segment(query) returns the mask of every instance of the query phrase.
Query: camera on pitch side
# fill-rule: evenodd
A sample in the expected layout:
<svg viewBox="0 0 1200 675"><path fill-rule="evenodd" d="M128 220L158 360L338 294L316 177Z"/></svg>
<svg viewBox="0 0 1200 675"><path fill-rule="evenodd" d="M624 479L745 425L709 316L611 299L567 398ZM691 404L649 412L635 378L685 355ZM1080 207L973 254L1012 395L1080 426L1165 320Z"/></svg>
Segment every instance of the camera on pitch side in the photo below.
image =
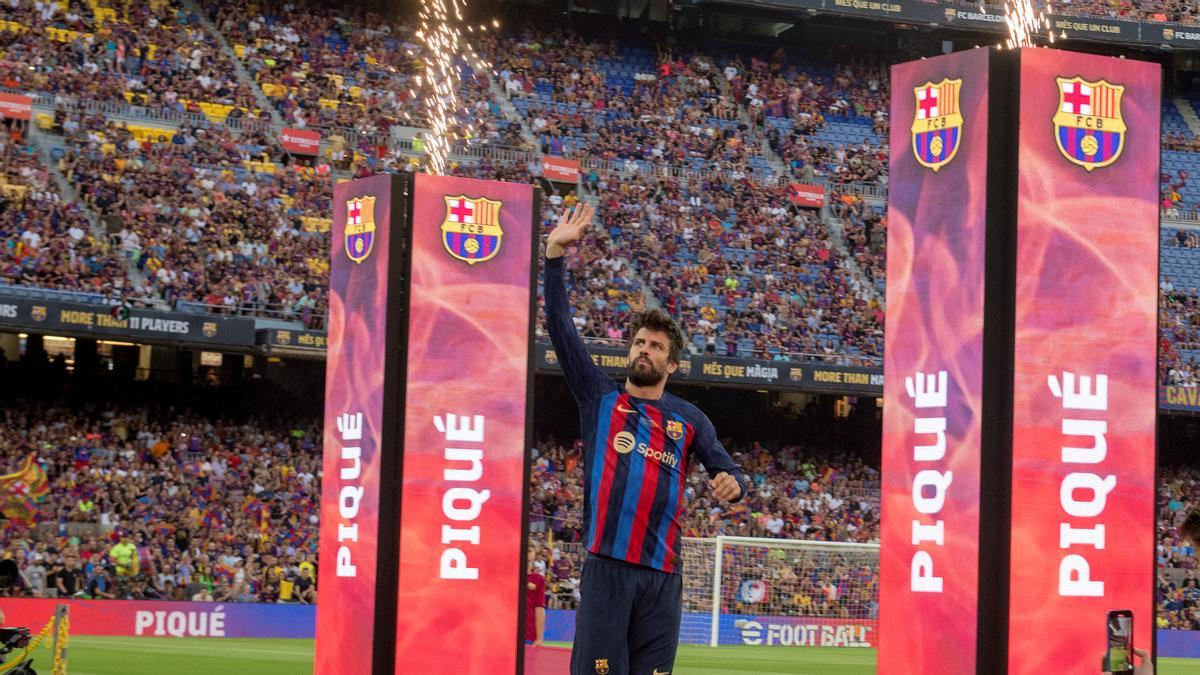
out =
<svg viewBox="0 0 1200 675"><path fill-rule="evenodd" d="M15 650L22 650L29 644L32 638L29 628L25 627L0 627L0 663L4 663L6 655ZM18 583L19 571L16 562L12 560L2 560L0 564L0 589L12 587ZM9 675L37 675L32 666L32 658L27 658L6 673Z"/></svg>

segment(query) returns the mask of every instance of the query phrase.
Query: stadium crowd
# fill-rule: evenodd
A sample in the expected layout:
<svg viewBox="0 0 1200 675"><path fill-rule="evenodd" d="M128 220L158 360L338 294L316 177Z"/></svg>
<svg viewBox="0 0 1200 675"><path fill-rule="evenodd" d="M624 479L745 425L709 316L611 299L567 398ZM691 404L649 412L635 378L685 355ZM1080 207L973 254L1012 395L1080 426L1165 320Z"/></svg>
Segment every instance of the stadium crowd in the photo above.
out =
<svg viewBox="0 0 1200 675"><path fill-rule="evenodd" d="M311 420L232 419L198 414L183 407L185 399L154 388L153 395L177 405L119 404L99 398L81 406L62 403L0 406L0 456L7 471L32 453L47 473L49 490L30 520L0 520L0 548L16 559L23 579L16 593L24 596L255 602L315 602L320 479L320 426Z"/></svg>
<svg viewBox="0 0 1200 675"><path fill-rule="evenodd" d="M817 541L877 542L879 534L879 471L847 453L820 453L806 448L791 446L770 449L758 444L731 453L750 475L754 486L749 498L732 505L720 505L708 493L702 471L691 473L685 495L689 509L681 526L684 537L742 536ZM567 608L576 606L583 537L581 530L582 476L581 472L582 442L577 440L568 446L547 440L535 448L531 471L530 531L540 569L544 570L553 606ZM777 570L784 558L773 556L757 562L738 561L730 566L754 571L762 562L765 577L783 581L773 588L805 611L817 612L815 616L864 616L871 599L860 597L857 592L840 596L811 592L808 603L800 600L798 571L811 572L809 582L822 588L829 583L846 584L853 578L855 588L873 589L873 583L862 584L863 569L849 565L818 569L808 560L795 560L792 574Z"/></svg>
<svg viewBox="0 0 1200 675"><path fill-rule="evenodd" d="M1179 529L1191 508L1200 501L1200 473L1192 468L1175 468L1161 472L1158 492L1157 559L1159 574L1156 585L1157 627L1186 630L1200 630L1200 581L1196 577L1197 564L1195 546L1181 539Z"/></svg>
<svg viewBox="0 0 1200 675"><path fill-rule="evenodd" d="M377 139L425 121L416 83L429 64L412 28L375 16L293 3L261 2L248 14L237 3L211 3L206 11L222 40L179 0L101 5L7 0L0 36L0 86L48 95L58 108L50 129L64 153L49 166L21 123L8 123L0 137L0 282L207 305L212 312L270 313L320 329L327 301L328 213L335 178L418 169L422 159ZM849 184L887 182L886 147L871 140L889 133L887 71L869 62L830 63L786 53L728 53L581 35L571 30L526 27L478 38L476 47L493 65L492 81L478 64L456 63L465 76L453 127L462 140L530 151L521 121L545 154L592 160L582 184L600 207L600 223L569 258L576 328L588 339L621 342L629 313L657 301L684 325L693 351L776 360L810 358L875 365L882 353L885 214L855 194ZM194 415L152 416L143 408L112 405L83 412L62 406L4 411L0 448L7 464L35 451L52 479L35 527L5 524L0 541L21 562L27 595L312 602L315 598L316 430L312 423L234 422ZM810 448L754 446L736 452L757 485L752 498L727 509L712 503L694 475L686 536L732 535L866 542L878 540L878 471L848 454L821 454ZM540 444L534 464L530 529L561 544L538 554L567 607L579 582L579 445ZM1159 626L1200 628L1194 551L1179 540L1177 528L1184 505L1197 503L1195 474L1168 473L1161 490L1159 565L1187 570L1185 582L1161 580ZM848 562L790 578L785 559L766 558L763 576L782 580L779 600L827 616L874 616L873 599L844 592L847 587L873 589L873 578ZM1200 365L1187 353L1200 349L1200 292L1162 279L1161 380L1166 384L1200 386ZM1055 5L1066 13L1196 24L1197 7L1171 0L1141 3L1085 1ZM202 116L160 136L82 109L88 101ZM289 126L322 129L327 151L315 164L296 159L266 131L265 99ZM453 166L456 175L529 181L541 167L497 154ZM790 203L787 180L830 184L830 218ZM1194 210L1182 197L1188 174L1163 175L1163 210ZM551 190L541 218L546 230L580 197ZM1167 150L1196 151L1196 137L1170 131L1162 141ZM855 141L829 141L832 127L863 129ZM1196 233L1182 229L1169 245L1200 248ZM78 204L63 198L55 170L79 196Z"/></svg>
<svg viewBox="0 0 1200 675"><path fill-rule="evenodd" d="M704 180L666 182L674 236L643 237L644 199L653 187L642 163L589 173L589 183L610 222L574 275L590 292L577 302L579 327L595 338L616 338L624 312L643 303L643 280L691 331L693 349L764 358L847 357L873 363L879 352L879 295L864 275L855 271L814 214L777 206L754 211L755 202L787 203L785 189L771 186L760 121L744 122L762 97L770 114L872 117L887 88L869 68L839 68L824 82L798 62L732 58L721 68L713 57L666 46L584 37L569 31L527 27L511 33L480 35L476 46L494 65L497 89L512 98L532 134L550 154L692 166L705 172ZM62 106L53 120L67 154L58 164L89 210L105 220L92 267L115 272L127 264L119 291L128 296L198 304L217 312L268 313L319 327L324 313L328 247L322 222L334 176L322 167L363 175L376 171L412 169L412 154L376 145L394 125L419 122L413 84L429 62L412 28L373 16L291 3L260 3L249 15L233 4L214 3L207 16L287 124L327 131L326 164L311 168L289 156L268 134L220 125L227 118L205 109L206 121L160 135ZM121 27L142 19L182 40L209 29L199 19L164 1L133 12L86 11L28 19L34 30L66 23L89 31L101 23L113 36L113 66L146 77L152 66L124 62ZM465 74L459 132L472 120L477 138L505 147L526 147L519 125L508 119L483 74L460 62ZM805 159L792 162L797 174L833 180L861 180L861 150L814 142ZM771 261L714 261L710 244L746 249L764 241L800 246L799 252L773 251ZM487 178L538 174L508 159L486 161L464 172ZM235 65L213 41L202 45L204 66L236 78ZM663 254L682 245L706 257L680 275ZM53 79L8 84L53 94L92 96ZM183 205L166 201L177 169L188 181ZM719 222L724 232L682 223L689 218ZM129 77L121 97L139 93L138 77ZM174 79L189 82L190 63ZM780 217L795 211L795 224ZM147 108L159 102L137 98Z"/></svg>
<svg viewBox="0 0 1200 675"><path fill-rule="evenodd" d="M286 164L286 156L271 138L250 133L237 136L225 127L182 127L169 136L139 139L119 124L101 116L73 115L62 123L67 152L59 166L87 206L104 216L114 248L146 278L140 294L159 296L174 305L181 301L200 302L229 313L270 308L317 328L325 309L329 250L328 221L311 216L330 210L329 179L298 163Z"/></svg>
<svg viewBox="0 0 1200 675"><path fill-rule="evenodd" d="M12 90L51 93L62 104L90 101L128 103L145 108L199 114L221 120L254 118L260 115L251 84L239 79L235 66L200 22L200 17L187 9L179 0L154 0L145 3L125 2L113 7L98 4L5 0L4 9L5 28L0 33L0 84Z"/></svg>
<svg viewBox="0 0 1200 675"><path fill-rule="evenodd" d="M742 451L732 451L732 456L750 474L754 488L747 500L723 507L709 496L700 470L690 475L685 495L689 508L681 533L689 537L740 536L829 541L878 542L879 494L878 470L863 463L861 459L840 453L824 456L801 447L783 447L771 450L757 444ZM583 478L579 468L582 457L582 440L568 446L547 442L537 445L531 471L530 531L536 534L550 533L557 542L579 543L585 539L580 529Z"/></svg>
<svg viewBox="0 0 1200 675"><path fill-rule="evenodd" d="M0 547L19 562L23 584L13 592L24 596L196 600L235 602L314 602L320 473L320 429L314 419L226 415L188 405L196 391L164 395L164 390L145 384L131 387L140 399L93 397L70 400L65 391L36 405L12 392L0 398L0 470L11 470L32 452L49 477L49 492L37 505L33 524L11 519L0 524ZM701 471L691 474L685 494L690 506L682 527L685 537L744 536L808 541L877 542L879 535L879 477L877 468L852 453L814 447L755 443L731 448L733 457L750 475L754 487L747 499L732 505L718 505L708 494ZM748 582L766 581L767 596L731 591L722 598L725 611L777 611L788 614L873 620L877 614L876 568L850 555L766 548L734 552L727 558L731 589ZM537 568L545 571L552 608L576 607L582 558L580 440L565 444L547 440L533 448L529 530ZM1200 500L1200 475L1192 468L1164 470L1159 492L1160 625L1190 629L1197 620L1194 592L1195 549L1181 541L1178 528L1189 506ZM224 411L244 405L240 399L210 390L207 399L221 399ZM40 381L57 382L59 375L33 374ZM241 394L245 400L265 400L262 394ZM695 584L704 585L703 572L696 570Z"/></svg>
<svg viewBox="0 0 1200 675"><path fill-rule="evenodd" d="M266 96L271 100L287 124L299 128L323 129L334 135L347 133L386 138L394 126L425 127L429 125L422 93L432 84L421 77L432 73L429 67L433 57L418 36L416 27L390 20L374 13L354 13L308 3L270 2L256 4L255 12L247 13L241 3L219 2L208 5L208 14ZM520 125L512 122L491 95L489 78L478 60L459 57L453 65L460 71L459 105L447 130L462 142L478 141L505 146L521 146ZM481 47L491 40L485 24L480 30Z"/></svg>
<svg viewBox="0 0 1200 675"><path fill-rule="evenodd" d="M120 290L125 284L125 268L110 253L107 243L94 237L85 212L78 204L64 200L49 171L25 140L20 130L15 127L11 133L0 133L0 244L0 283L27 285L75 291L89 291L108 295Z"/></svg>
<svg viewBox="0 0 1200 675"><path fill-rule="evenodd" d="M1171 275L1164 272L1161 276L1159 288L1159 381L1165 385L1195 387L1200 385L1200 366L1197 362L1197 352L1200 348L1200 293L1194 285L1176 282ZM1191 249L1200 247L1200 240L1194 230L1176 229L1171 237L1164 237L1164 245L1170 248Z"/></svg>

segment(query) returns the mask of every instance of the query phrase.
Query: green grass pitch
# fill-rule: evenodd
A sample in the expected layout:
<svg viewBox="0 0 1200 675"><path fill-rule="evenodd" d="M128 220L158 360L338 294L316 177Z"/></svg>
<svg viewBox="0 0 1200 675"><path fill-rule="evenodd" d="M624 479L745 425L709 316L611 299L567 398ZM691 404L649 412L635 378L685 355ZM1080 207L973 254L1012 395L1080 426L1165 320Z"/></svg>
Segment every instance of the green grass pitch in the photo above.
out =
<svg viewBox="0 0 1200 675"><path fill-rule="evenodd" d="M281 639L128 638L77 636L69 641L69 675L296 675L312 673L313 641ZM674 675L745 675L755 673L822 675L874 674L876 660L875 651L828 648L747 647L724 647L716 649L685 645L680 648ZM1160 659L1159 675L1200 674L1200 660ZM48 651L39 648L35 664L41 673L50 673Z"/></svg>

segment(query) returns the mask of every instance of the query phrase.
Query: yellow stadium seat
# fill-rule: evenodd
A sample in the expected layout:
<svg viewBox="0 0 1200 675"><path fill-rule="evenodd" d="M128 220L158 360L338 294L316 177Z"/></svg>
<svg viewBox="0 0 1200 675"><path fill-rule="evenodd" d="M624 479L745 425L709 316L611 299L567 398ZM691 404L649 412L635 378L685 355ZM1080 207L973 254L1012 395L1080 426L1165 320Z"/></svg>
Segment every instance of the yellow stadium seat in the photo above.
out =
<svg viewBox="0 0 1200 675"><path fill-rule="evenodd" d="M313 232L320 232L327 231L330 229L332 222L330 219L311 216L306 219L304 224L306 230Z"/></svg>
<svg viewBox="0 0 1200 675"><path fill-rule="evenodd" d="M238 58L244 58L246 50L246 45L240 44L235 44L234 49L235 53Z"/></svg>
<svg viewBox="0 0 1200 675"><path fill-rule="evenodd" d="M44 131L48 131L52 129L54 124L54 120L53 115L45 113L39 113L36 117L38 128Z"/></svg>
<svg viewBox="0 0 1200 675"><path fill-rule="evenodd" d="M160 127L156 127L135 125L129 125L127 128L139 142L144 141L155 143L159 142L160 137L164 138L168 141L172 139L176 132L174 129Z"/></svg>

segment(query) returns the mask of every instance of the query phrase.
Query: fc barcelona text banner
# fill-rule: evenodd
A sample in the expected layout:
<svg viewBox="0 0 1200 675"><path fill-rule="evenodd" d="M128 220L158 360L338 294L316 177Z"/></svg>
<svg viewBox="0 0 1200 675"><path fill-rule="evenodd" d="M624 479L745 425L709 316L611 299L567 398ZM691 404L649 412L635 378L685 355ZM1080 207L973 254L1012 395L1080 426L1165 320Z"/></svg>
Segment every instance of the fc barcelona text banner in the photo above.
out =
<svg viewBox="0 0 1200 675"><path fill-rule="evenodd" d="M167 344L188 343L209 346L221 346L253 348L255 340L254 320L248 318L137 309L132 309L127 319L121 319L113 315L110 307L102 305L0 297L0 329L86 337L123 339Z"/></svg>
<svg viewBox="0 0 1200 675"><path fill-rule="evenodd" d="M323 354L327 347L327 336L325 332L298 329L271 329L258 331L258 343L276 347L290 347L298 349L320 350Z"/></svg>
<svg viewBox="0 0 1200 675"><path fill-rule="evenodd" d="M964 3L943 3L920 0L722 0L722 4L776 10L806 10L916 25L956 28L1007 34L1003 7ZM1069 39L1113 43L1154 45L1169 44L1177 48L1200 49L1200 31L1193 27L1151 21L1143 22L1117 19L1050 14L1048 18L1056 35L1066 34Z"/></svg>
<svg viewBox="0 0 1200 675"><path fill-rule="evenodd" d="M1021 51L1015 314L1015 347L1009 611L1009 673L1079 673L1097 670L1096 659L1106 650L1104 624L1108 610L1130 609L1136 618L1134 644L1150 648L1154 618L1156 369L1159 223L1157 212L1161 91L1158 64L1045 49Z"/></svg>
<svg viewBox="0 0 1200 675"><path fill-rule="evenodd" d="M976 672L980 508L985 276L987 221L989 66L992 51L978 49L897 65L892 68L888 266L881 498L879 669L880 674L935 673L955 674Z"/></svg>
<svg viewBox="0 0 1200 675"><path fill-rule="evenodd" d="M514 673L517 669L522 568L522 526L530 376L535 200L531 185L418 174L413 193L410 298L400 536L395 673Z"/></svg>
<svg viewBox="0 0 1200 675"><path fill-rule="evenodd" d="M766 361L685 354L681 358L678 371L670 377L670 382L678 383L748 385L768 389L791 389L878 397L883 391L883 369L807 362ZM588 350L596 364L611 375L623 380L627 372L628 352L620 348L589 345ZM549 344L538 342L535 363L536 368L545 371L558 371L560 367L557 355Z"/></svg>

